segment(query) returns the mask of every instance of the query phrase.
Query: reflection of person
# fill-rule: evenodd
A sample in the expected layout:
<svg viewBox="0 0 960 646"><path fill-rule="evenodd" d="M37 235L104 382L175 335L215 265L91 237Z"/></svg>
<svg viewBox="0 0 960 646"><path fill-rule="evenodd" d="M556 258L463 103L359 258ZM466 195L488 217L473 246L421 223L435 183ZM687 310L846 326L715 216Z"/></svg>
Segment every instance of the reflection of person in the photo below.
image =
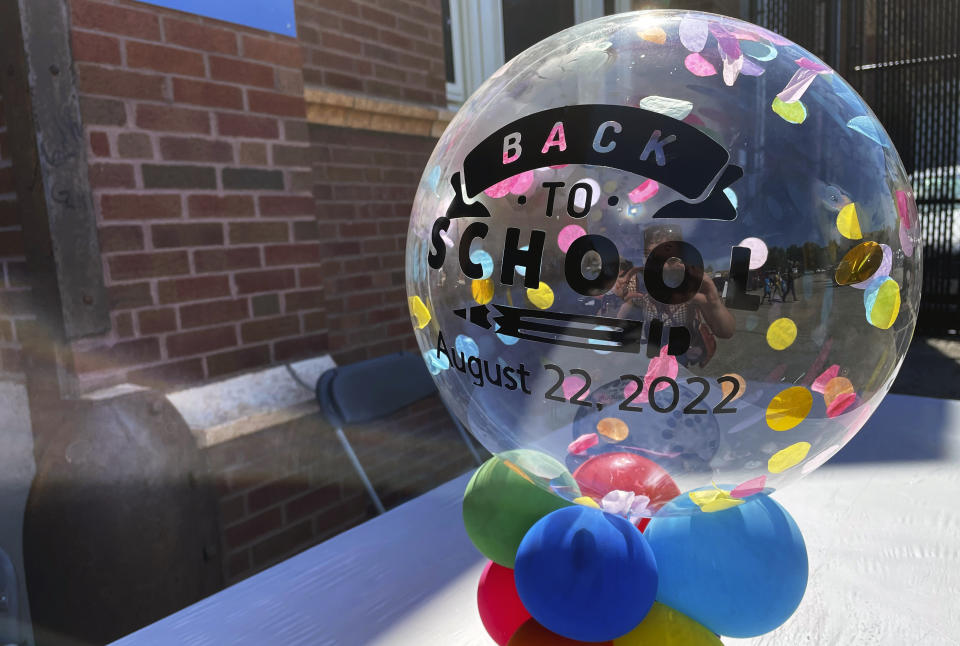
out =
<svg viewBox="0 0 960 646"><path fill-rule="evenodd" d="M625 302L617 314L617 318L650 321L657 319L662 321L665 329L669 327L686 327L690 333L691 343L684 363L706 363L715 351L715 338L731 338L735 330L735 319L724 304L714 283L709 277L701 281L698 292L687 302L675 305L660 303L647 293L634 289L624 295ZM654 248L663 242L683 240L679 229L663 225L653 225L644 231L644 257L649 257ZM664 265L664 274L683 272L683 263L678 259L672 258ZM641 266L635 273L642 271Z"/></svg>
<svg viewBox="0 0 960 646"><path fill-rule="evenodd" d="M783 286L782 297L782 301L786 303L786 298L789 292L793 294L793 301L798 301L795 289L794 267L790 267L787 271Z"/></svg>
<svg viewBox="0 0 960 646"><path fill-rule="evenodd" d="M626 297L630 293L638 291L637 284L637 275L643 268L633 266L632 262L622 258L619 265L618 277L613 287L602 297L600 315L614 317L622 306Z"/></svg>
<svg viewBox="0 0 960 646"><path fill-rule="evenodd" d="M772 279L770 275L766 275L763 279L763 295L760 302L762 305L765 299L770 304L772 304L772 293L773 283Z"/></svg>

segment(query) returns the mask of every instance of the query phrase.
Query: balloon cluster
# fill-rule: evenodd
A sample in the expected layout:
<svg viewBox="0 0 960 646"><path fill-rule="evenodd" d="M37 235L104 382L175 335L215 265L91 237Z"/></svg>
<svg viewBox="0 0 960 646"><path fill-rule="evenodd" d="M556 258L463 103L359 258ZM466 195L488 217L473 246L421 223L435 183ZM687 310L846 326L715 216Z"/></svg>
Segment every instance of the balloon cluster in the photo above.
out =
<svg viewBox="0 0 960 646"><path fill-rule="evenodd" d="M718 636L753 637L774 630L790 617L803 598L808 570L806 550L800 531L788 513L760 489L738 491L737 503L721 488L681 495L669 475L651 460L628 453L608 453L591 458L572 474L560 463L545 454L520 449L491 458L472 477L464 495L463 516L467 532L477 549L490 559L477 587L480 618L491 637L501 646L524 646L602 643L623 646L675 645L714 646L721 643ZM573 503L550 492L546 487L567 487L576 497ZM647 506L657 510L652 519L639 514Z"/></svg>

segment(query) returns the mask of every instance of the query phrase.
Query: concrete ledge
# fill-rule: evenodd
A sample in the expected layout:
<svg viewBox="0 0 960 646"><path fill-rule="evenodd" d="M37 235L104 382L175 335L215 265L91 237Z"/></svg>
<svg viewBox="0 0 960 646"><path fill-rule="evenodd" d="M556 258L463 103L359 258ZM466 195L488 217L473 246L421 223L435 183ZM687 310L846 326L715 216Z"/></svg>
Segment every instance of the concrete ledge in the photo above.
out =
<svg viewBox="0 0 960 646"><path fill-rule="evenodd" d="M313 390L320 374L336 366L329 354L318 357L268 369L168 394L168 399L178 410L197 439L199 446L206 447L223 442L313 413L318 410Z"/></svg>
<svg viewBox="0 0 960 646"><path fill-rule="evenodd" d="M307 88L304 93L307 106L307 120L312 123L401 134L425 136L438 138L449 123L455 113L449 110L425 107L401 102L355 95L318 88Z"/></svg>

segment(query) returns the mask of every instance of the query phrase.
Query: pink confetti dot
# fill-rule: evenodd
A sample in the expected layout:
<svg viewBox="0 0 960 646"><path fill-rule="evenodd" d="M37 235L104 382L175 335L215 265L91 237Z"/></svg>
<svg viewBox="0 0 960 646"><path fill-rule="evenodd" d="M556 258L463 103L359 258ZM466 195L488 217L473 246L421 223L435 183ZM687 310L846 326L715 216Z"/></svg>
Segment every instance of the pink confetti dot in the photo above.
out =
<svg viewBox="0 0 960 646"><path fill-rule="evenodd" d="M835 418L844 412L849 406L853 404L856 399L856 393L844 393L835 397L826 410L828 418Z"/></svg>
<svg viewBox="0 0 960 646"><path fill-rule="evenodd" d="M759 493L763 492L766 482L766 475L762 475L745 482L739 485L732 490L730 494L733 498L744 498Z"/></svg>
<svg viewBox="0 0 960 646"><path fill-rule="evenodd" d="M581 454L599 443L599 436L595 433L589 433L580 436L568 445L568 452L575 455Z"/></svg>
<svg viewBox="0 0 960 646"><path fill-rule="evenodd" d="M566 377L562 383L562 388L565 398L569 400L583 389L586 384L584 379L576 375L572 375ZM581 399L581 400L589 394L589 389L584 393L577 399Z"/></svg>
<svg viewBox="0 0 960 646"><path fill-rule="evenodd" d="M907 230L912 228L911 220L916 217L916 204L906 192L897 189L896 194L897 207L899 216L902 223Z"/></svg>
<svg viewBox="0 0 960 646"><path fill-rule="evenodd" d="M491 198L500 198L510 194L521 194L527 191L533 183L533 171L527 171L511 177L510 177L484 190L484 193Z"/></svg>
<svg viewBox="0 0 960 646"><path fill-rule="evenodd" d="M644 380L645 388L638 398L638 401L647 402L649 397L649 386L657 377L667 377L671 379L676 379L679 370L679 366L676 357L667 354L668 347L664 346L661 350L660 355L652 359L648 365ZM658 392L669 387L667 383L660 382L654 391Z"/></svg>
<svg viewBox="0 0 960 646"><path fill-rule="evenodd" d="M818 63L805 57L794 60L801 67L819 73L832 71L829 67L821 63Z"/></svg>
<svg viewBox="0 0 960 646"><path fill-rule="evenodd" d="M838 376L840 368L836 363L825 370L821 375L816 378L811 386L811 390L823 394L825 391L826 385L829 381Z"/></svg>
<svg viewBox="0 0 960 646"><path fill-rule="evenodd" d="M659 185L655 180L647 179L628 194L628 197L632 203L641 203L655 196L659 189Z"/></svg>
<svg viewBox="0 0 960 646"><path fill-rule="evenodd" d="M577 225L569 225L560 230L558 237L558 244L561 250L565 253L567 252L571 244L577 239L587 234L586 231L581 227Z"/></svg>
<svg viewBox="0 0 960 646"><path fill-rule="evenodd" d="M716 68L699 53L693 53L686 56L684 63L686 68L694 75L700 77L706 77L716 75Z"/></svg>

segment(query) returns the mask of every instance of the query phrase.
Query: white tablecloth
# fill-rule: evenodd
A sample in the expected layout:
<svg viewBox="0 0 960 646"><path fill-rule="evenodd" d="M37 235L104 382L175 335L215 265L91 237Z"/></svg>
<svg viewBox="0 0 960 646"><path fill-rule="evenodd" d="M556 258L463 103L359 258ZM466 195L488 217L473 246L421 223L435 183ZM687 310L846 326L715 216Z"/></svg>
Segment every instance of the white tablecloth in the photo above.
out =
<svg viewBox="0 0 960 646"><path fill-rule="evenodd" d="M775 496L793 515L804 533L810 557L810 584L800 608L783 627L765 636L743 640L723 638L726 645L829 646L960 646L960 401L890 395L856 438L831 463ZM393 510L116 642L124 646L164 644L190 645L265 644L352 646L491 646L476 612L475 589L484 561L467 539L460 516L460 500L469 475L465 475Z"/></svg>

